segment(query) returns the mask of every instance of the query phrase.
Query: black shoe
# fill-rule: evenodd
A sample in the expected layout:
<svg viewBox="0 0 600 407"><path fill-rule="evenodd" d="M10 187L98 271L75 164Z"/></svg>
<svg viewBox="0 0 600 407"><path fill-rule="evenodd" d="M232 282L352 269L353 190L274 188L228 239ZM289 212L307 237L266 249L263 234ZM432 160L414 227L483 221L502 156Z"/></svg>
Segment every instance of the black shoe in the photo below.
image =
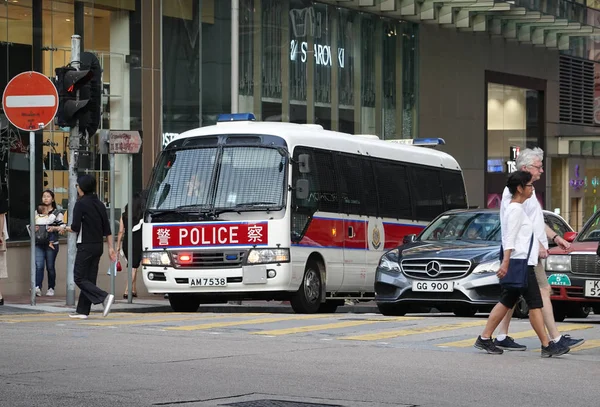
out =
<svg viewBox="0 0 600 407"><path fill-rule="evenodd" d="M547 347L541 346L541 357L546 358L554 356L560 356L565 354L569 352L570 350L568 347L560 345L556 343L551 341Z"/></svg>
<svg viewBox="0 0 600 407"><path fill-rule="evenodd" d="M480 337L479 335L474 345L474 347L478 349L483 350L490 354L496 354L498 355L503 354L503 350L499 348L495 345L493 340L491 338L485 340Z"/></svg>
<svg viewBox="0 0 600 407"><path fill-rule="evenodd" d="M558 345L572 349L577 347L583 344L586 341L583 339L575 339L571 338L571 336L567 334L561 336L561 338L557 343Z"/></svg>
<svg viewBox="0 0 600 407"><path fill-rule="evenodd" d="M517 343L509 336L507 336L504 340L500 341L498 339L494 339L494 342L495 346L499 348L504 350L517 351L524 351L528 348L524 345L522 345Z"/></svg>

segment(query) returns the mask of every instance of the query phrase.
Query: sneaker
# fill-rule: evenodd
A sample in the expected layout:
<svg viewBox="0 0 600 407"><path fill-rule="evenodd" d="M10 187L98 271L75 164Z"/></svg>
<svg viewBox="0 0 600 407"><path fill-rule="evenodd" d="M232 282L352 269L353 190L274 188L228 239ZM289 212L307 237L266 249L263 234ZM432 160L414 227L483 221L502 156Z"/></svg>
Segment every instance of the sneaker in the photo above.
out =
<svg viewBox="0 0 600 407"><path fill-rule="evenodd" d="M107 296L103 302L103 306L104 308L103 313L103 317L105 317L110 313L110 309L114 302L114 295L112 294L107 295Z"/></svg>
<svg viewBox="0 0 600 407"><path fill-rule="evenodd" d="M35 294L37 297L41 297L42 295L41 289L38 287L37 286L35 290Z"/></svg>
<svg viewBox="0 0 600 407"><path fill-rule="evenodd" d="M561 339L556 343L561 346L567 347L571 349L575 348L583 344L586 341L583 339L573 339L569 334L561 335Z"/></svg>
<svg viewBox="0 0 600 407"><path fill-rule="evenodd" d="M46 296L50 296L51 297L55 295L54 290L55 289L49 288L46 293Z"/></svg>
<svg viewBox="0 0 600 407"><path fill-rule="evenodd" d="M496 354L498 355L503 354L503 350L497 347L494 342L491 338L485 340L480 337L479 335L474 345L474 347L478 349L483 350L490 354Z"/></svg>
<svg viewBox="0 0 600 407"><path fill-rule="evenodd" d="M568 347L560 345L552 341L551 341L547 347L541 346L541 356L542 358L546 358L554 356L560 356L565 354L569 352L570 350Z"/></svg>
<svg viewBox="0 0 600 407"><path fill-rule="evenodd" d="M88 317L88 315L76 313L71 313L73 314L69 314L69 317L75 319L87 319Z"/></svg>
<svg viewBox="0 0 600 407"><path fill-rule="evenodd" d="M528 348L524 345L522 345L517 343L509 336L507 336L504 340L500 341L498 339L494 339L494 345L499 348L504 350L517 351L524 351Z"/></svg>

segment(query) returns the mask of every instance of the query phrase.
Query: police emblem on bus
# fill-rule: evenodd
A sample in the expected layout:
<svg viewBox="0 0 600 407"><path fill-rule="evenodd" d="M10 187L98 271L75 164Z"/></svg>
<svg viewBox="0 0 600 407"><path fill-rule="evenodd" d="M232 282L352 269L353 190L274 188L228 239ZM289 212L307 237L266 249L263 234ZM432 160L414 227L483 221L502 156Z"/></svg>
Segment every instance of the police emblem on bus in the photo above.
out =
<svg viewBox="0 0 600 407"><path fill-rule="evenodd" d="M381 235L379 230L377 226L375 226L372 232L372 244L375 249L379 249L379 248L381 245Z"/></svg>

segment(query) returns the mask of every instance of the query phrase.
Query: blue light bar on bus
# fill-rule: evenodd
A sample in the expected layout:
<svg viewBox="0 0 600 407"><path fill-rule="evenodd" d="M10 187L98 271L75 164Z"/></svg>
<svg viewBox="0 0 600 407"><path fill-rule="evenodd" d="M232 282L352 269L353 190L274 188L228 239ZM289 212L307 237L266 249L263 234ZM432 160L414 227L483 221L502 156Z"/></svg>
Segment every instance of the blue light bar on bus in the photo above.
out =
<svg viewBox="0 0 600 407"><path fill-rule="evenodd" d="M445 140L441 138L416 138L414 139L402 139L388 140L391 142L401 144L405 144L419 146L432 146L445 145Z"/></svg>
<svg viewBox="0 0 600 407"><path fill-rule="evenodd" d="M242 121L255 121L256 119L253 113L235 113L233 114L220 114L217 119L217 122Z"/></svg>

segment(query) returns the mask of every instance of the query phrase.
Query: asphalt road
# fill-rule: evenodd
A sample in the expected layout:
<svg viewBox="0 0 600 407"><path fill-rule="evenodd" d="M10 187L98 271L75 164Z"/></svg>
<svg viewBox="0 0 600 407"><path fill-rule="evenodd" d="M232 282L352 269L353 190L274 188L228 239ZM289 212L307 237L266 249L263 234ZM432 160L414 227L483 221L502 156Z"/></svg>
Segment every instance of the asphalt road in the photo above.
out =
<svg viewBox="0 0 600 407"><path fill-rule="evenodd" d="M65 314L43 313L24 315L15 313L0 316L0 406L235 406L239 407L366 406L596 406L600 395L600 315L560 324L562 332L587 339L583 346L560 358L541 359L539 345L527 321L513 320L512 335L531 348L527 351L491 356L475 349L471 346L485 323L485 317L459 318L445 314L426 314L395 318L372 314L297 315L293 314L234 314L114 313L104 319L97 313L87 320L69 320Z"/></svg>

